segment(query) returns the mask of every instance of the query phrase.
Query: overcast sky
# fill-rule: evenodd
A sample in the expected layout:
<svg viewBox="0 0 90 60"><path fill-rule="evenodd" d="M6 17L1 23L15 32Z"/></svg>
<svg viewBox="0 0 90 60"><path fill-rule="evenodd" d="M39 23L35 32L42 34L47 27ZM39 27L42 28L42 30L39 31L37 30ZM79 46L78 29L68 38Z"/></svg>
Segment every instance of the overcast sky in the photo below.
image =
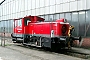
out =
<svg viewBox="0 0 90 60"><path fill-rule="evenodd" d="M3 0L0 0L1 3Z"/></svg>

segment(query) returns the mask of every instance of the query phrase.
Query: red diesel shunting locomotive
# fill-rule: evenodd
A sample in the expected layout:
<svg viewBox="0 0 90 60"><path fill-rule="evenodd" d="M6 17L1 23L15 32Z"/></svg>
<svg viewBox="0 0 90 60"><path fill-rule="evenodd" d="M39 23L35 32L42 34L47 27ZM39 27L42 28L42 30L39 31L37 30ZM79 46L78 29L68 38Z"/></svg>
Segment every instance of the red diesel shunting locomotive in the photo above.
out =
<svg viewBox="0 0 90 60"><path fill-rule="evenodd" d="M18 19L14 19L14 27L12 37L12 41L15 43L21 43L25 45L29 45L39 47L43 47L47 48L45 47L53 49L59 49L67 47L71 47L73 43L74 40L79 40L80 42L81 38L80 37L76 37L78 38L71 36L69 36L71 33L69 29L70 28L70 24L68 23L66 19L59 19L53 22L44 22L45 19L42 18L37 16L26 16L26 17Z"/></svg>

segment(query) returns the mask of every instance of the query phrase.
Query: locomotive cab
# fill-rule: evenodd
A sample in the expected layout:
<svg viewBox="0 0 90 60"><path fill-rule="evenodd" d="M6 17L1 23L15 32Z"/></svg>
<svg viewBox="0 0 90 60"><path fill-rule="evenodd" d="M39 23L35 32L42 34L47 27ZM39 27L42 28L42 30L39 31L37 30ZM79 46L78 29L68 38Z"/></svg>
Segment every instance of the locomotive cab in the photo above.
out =
<svg viewBox="0 0 90 60"><path fill-rule="evenodd" d="M25 16L27 17L16 19L14 19L14 24L13 33L11 34L12 40L14 43L23 43L23 39L27 37L27 35L29 35L28 23L35 23L39 21L39 22L42 21L44 22L44 19L37 16Z"/></svg>
<svg viewBox="0 0 90 60"><path fill-rule="evenodd" d="M22 26L23 28L22 22L22 18L18 18L20 19L14 19L14 23L13 32L11 35L13 43L14 42L19 42L17 41L22 42L23 38L23 31Z"/></svg>

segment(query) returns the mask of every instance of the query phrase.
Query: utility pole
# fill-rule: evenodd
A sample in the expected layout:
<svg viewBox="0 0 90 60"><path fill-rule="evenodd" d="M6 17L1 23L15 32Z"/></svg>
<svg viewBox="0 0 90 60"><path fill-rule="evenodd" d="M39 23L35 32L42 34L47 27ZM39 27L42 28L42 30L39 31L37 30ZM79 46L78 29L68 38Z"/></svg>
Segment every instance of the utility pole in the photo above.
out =
<svg viewBox="0 0 90 60"><path fill-rule="evenodd" d="M1 47L2 45L2 33L1 34ZM1 30L2 32L2 27L1 26Z"/></svg>
<svg viewBox="0 0 90 60"><path fill-rule="evenodd" d="M5 46L5 26L4 28L4 48Z"/></svg>

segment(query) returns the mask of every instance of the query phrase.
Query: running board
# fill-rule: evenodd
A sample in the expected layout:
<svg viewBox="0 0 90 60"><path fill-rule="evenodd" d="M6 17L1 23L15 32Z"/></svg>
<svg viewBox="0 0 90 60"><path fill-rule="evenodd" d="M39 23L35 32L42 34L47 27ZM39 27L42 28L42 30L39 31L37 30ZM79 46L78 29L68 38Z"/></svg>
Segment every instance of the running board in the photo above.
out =
<svg viewBox="0 0 90 60"><path fill-rule="evenodd" d="M34 44L30 44L24 43L22 44L33 46L37 47L41 47L42 46L38 46Z"/></svg>

